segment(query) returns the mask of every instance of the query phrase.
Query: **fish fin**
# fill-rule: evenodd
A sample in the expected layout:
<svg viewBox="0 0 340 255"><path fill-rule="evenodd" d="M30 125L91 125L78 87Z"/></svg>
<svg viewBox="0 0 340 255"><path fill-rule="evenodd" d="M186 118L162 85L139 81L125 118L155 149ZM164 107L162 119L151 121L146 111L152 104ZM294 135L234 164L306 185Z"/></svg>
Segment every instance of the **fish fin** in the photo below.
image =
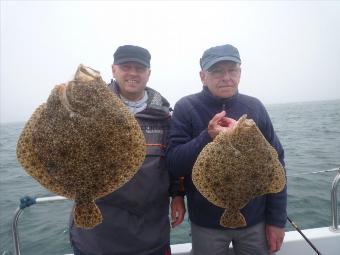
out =
<svg viewBox="0 0 340 255"><path fill-rule="evenodd" d="M240 212L239 210L235 211L228 211L226 209L220 219L220 225L226 227L231 228L235 228L244 227L247 225L244 217Z"/></svg>
<svg viewBox="0 0 340 255"><path fill-rule="evenodd" d="M95 203L93 202L89 202L91 203L76 203L74 210L74 218L75 224L79 227L89 229L94 227L102 222L102 215L99 209Z"/></svg>

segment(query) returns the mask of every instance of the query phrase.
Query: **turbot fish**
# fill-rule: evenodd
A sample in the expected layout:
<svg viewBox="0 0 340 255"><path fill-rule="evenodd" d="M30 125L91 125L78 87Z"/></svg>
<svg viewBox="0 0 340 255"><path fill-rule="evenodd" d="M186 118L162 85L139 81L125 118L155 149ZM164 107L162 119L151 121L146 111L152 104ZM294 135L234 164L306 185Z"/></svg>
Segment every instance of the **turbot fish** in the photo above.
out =
<svg viewBox="0 0 340 255"><path fill-rule="evenodd" d="M240 211L252 198L270 193L276 193L282 191L286 185L285 171L278 158L277 152L266 140L252 119L247 119L244 114L236 123L231 132L222 132L210 143L205 146L199 155L193 167L192 179L194 184L200 193L209 201L215 205L225 209L220 219L220 225L226 227L231 228L246 227L246 220Z"/></svg>
<svg viewBox="0 0 340 255"><path fill-rule="evenodd" d="M102 215L95 203L95 200L116 190L129 181L139 169L145 157L145 140L142 132L136 120L116 95L110 91L101 77L99 71L80 65L77 70L74 79L65 84L56 85L46 102L39 106L25 125L17 144L17 157L23 168L45 188L59 195L75 200L74 219L77 226L85 228L92 228L102 222Z"/></svg>

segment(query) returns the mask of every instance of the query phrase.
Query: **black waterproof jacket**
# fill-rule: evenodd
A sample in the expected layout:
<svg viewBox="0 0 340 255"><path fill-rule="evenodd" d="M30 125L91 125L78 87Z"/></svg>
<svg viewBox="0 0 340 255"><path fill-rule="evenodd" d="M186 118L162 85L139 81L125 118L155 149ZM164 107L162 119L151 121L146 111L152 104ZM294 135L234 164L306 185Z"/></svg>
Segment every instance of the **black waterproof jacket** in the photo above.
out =
<svg viewBox="0 0 340 255"><path fill-rule="evenodd" d="M145 160L137 174L126 184L116 191L104 197L97 200L96 203L100 210L103 216L103 222L92 229L84 229L76 227L71 214L70 234L71 244L75 246L86 254L107 255L116 255L132 254L139 255L148 254L165 246L169 241L170 226L169 221L169 195L176 195L179 187L178 182L173 180L170 188L170 181L169 174L166 167L164 155L170 118L169 109L169 103L157 92L150 88L146 88L148 95L147 108L141 112L134 114L145 136L147 151ZM109 86L118 96L118 86L112 81Z"/></svg>

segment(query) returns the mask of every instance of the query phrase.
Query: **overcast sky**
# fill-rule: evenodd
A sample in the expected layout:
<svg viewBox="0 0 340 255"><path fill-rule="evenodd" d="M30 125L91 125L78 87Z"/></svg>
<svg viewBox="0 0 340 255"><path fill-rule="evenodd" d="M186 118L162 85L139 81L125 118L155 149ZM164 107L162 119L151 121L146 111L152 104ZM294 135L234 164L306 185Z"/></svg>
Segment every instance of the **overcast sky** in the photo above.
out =
<svg viewBox="0 0 340 255"><path fill-rule="evenodd" d="M270 1L259 2L191 1L102 1L1 1L1 122L26 121L38 105L45 102L53 87L71 79L80 62L100 71L104 80L108 82L111 78L112 55L118 46L128 44L143 46L151 52L151 77L148 85L160 91L174 105L177 100L183 96L200 91L202 86L199 77L199 60L204 50L212 46L230 43L239 49L242 61L242 75L239 87L240 92L257 97L266 104L335 99L340 99L340 2L336 1L290 1L286 2Z"/></svg>

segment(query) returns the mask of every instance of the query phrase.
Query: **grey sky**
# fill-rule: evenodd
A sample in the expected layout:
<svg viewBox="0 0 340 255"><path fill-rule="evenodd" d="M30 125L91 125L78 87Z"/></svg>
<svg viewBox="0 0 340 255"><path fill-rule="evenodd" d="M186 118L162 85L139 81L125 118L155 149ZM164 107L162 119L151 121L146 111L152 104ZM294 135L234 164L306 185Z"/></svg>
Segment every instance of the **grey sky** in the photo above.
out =
<svg viewBox="0 0 340 255"><path fill-rule="evenodd" d="M73 1L1 1L1 122L26 121L38 105L45 102L54 85L70 80L80 62L100 71L105 81L109 81L111 77L112 54L119 45L132 44L146 47L152 54L151 66L152 72L149 85L162 93L173 105L182 96L200 91L202 85L199 79L199 60L204 50L212 46L230 43L239 48L242 61L242 75L239 91L257 97L266 104L275 103L335 99L340 98L340 1L308 1L304 2L294 1L283 2L273 1L256 2L192 1L123 1Z"/></svg>

